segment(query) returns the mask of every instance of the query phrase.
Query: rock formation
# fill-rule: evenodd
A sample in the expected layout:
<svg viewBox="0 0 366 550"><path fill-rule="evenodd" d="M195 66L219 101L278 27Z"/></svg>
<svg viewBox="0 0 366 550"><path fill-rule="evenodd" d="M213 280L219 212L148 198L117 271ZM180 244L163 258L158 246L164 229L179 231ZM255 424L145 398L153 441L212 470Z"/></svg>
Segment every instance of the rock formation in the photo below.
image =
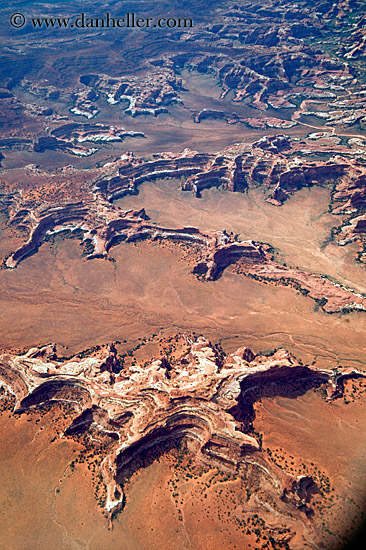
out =
<svg viewBox="0 0 366 550"><path fill-rule="evenodd" d="M65 204L61 206L45 206L33 211L22 209L17 210L10 222L19 227L27 228L29 235L27 242L12 254L4 257L3 266L9 268L16 268L17 264L37 251L41 243L62 233L74 232L86 245L86 259L109 257L110 248L121 242L128 243L146 239L154 241L167 240L177 243L186 243L194 246L192 258L197 258L192 272L209 281L217 279L229 265L238 263L237 272L264 282L271 282L291 286L319 302L325 311L330 312L360 310L366 310L366 296L332 282L324 277L278 264L273 260L270 246L250 240L240 242L237 235L223 231L209 232L205 233L194 227L184 227L180 229L165 228L148 222L145 211L125 211L117 207L110 208L108 203L99 196L92 202L88 203L82 202Z"/></svg>
<svg viewBox="0 0 366 550"><path fill-rule="evenodd" d="M38 137L34 145L34 151L39 152L43 152L50 149L65 151L71 154L79 156L89 156L98 150L94 147L90 148L80 145L85 142L101 143L105 142L122 141L127 137L146 137L142 132L127 131L123 128L111 127L99 123L93 124L69 123L59 126L51 131L51 136Z"/></svg>
<svg viewBox="0 0 366 550"><path fill-rule="evenodd" d="M247 348L241 348L224 358L219 357L214 347L203 337L193 340L183 334L188 349L173 366L164 358L153 358L143 365L133 364L127 369L121 367L113 344L86 356L74 356L67 360L57 357L54 345L31 349L23 355L0 355L0 382L15 398L14 415L62 402L74 407L75 415L65 434L97 432L109 440L105 457L101 464L101 471L107 491L105 509L110 517L124 505L123 479L139 455L148 454L150 449L169 441L176 444L184 438L198 462L224 470L239 472L242 464L249 460L268 472L272 482L272 496L308 513L312 482L308 479L297 480L279 470L261 451L261 445L252 434L251 427L255 413L253 406L260 397L262 390L270 390L272 395L296 384L299 392L303 392L312 387L326 386L329 401L342 394L344 378L365 377L364 373L350 369L325 370L301 364L285 350L279 350L270 356L257 356Z"/></svg>
<svg viewBox="0 0 366 550"><path fill-rule="evenodd" d="M95 170L91 179L78 187L73 183L72 190L73 198L61 198L45 201L42 193L37 203L27 200L24 193L11 192L0 197L9 217L8 225L28 232L28 240L14 252L10 252L3 258L2 267L13 268L28 256L36 252L43 242L61 234L73 233L85 243L87 259L106 257L113 246L123 241L127 243L147 238L155 241L161 239L192 244L195 248L193 272L207 280L217 279L228 265L239 263L238 272L261 281L291 286L318 301L325 311L331 312L365 308L365 297L324 277L287 267L273 261L270 246L250 240L240 242L237 235L221 231L205 233L194 227L174 229L151 223L144 209L126 211L112 203L126 194L137 194L139 185L144 182L164 178L180 178L182 190L192 190L198 198L203 190L215 186L231 192L244 192L248 187L259 186L266 188L268 200L279 207L288 196L302 188L317 185L327 185L332 187L332 210L335 214L352 215L334 235L342 245L355 240L365 243L365 227L363 210L365 202L364 192L365 172L364 164L344 155L350 150L339 145L340 154L325 161L309 161L304 158L303 142L297 142L283 135L266 136L251 144L236 144L216 154L200 153L186 149L181 154L165 153L156 155L150 160L144 160L128 153L115 161ZM74 132L80 137L99 131L99 126L65 126L60 134L65 139ZM307 140L306 145L310 151L320 151L324 146L317 140ZM84 171L76 172L71 173L74 182L76 174L84 177ZM37 178L41 179L43 173L33 168L37 173ZM70 170L66 170L62 177L67 178ZM55 174L60 189L59 175ZM361 249L360 260L365 257Z"/></svg>
<svg viewBox="0 0 366 550"><path fill-rule="evenodd" d="M93 74L81 75L79 85L75 87L64 87L61 91L49 84L48 80L42 80L36 83L24 79L22 84L30 93L44 98L67 102L73 101L73 107L69 110L75 115L92 119L100 112L95 102L101 96L111 105L121 104L124 111L133 117L143 114L151 114L155 116L167 111L167 106L181 101L176 93L182 89L182 81L174 73L171 67L152 69L146 79L146 75L114 78L101 74Z"/></svg>

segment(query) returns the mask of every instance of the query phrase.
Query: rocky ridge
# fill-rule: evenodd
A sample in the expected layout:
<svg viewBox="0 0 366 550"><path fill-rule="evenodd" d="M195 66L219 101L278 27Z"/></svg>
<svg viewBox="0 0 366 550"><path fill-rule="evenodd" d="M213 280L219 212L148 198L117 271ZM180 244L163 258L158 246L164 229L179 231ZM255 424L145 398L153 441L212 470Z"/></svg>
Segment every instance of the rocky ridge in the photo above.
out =
<svg viewBox="0 0 366 550"><path fill-rule="evenodd" d="M80 144L87 142L99 143L108 142L123 141L127 137L146 137L142 132L128 131L121 127L108 126L100 123L92 124L70 123L62 125L51 131L50 136L39 136L34 145L34 151L39 152L43 152L46 150L58 150L65 151L73 155L82 156L89 156L96 152L98 149L94 147L86 147Z"/></svg>
<svg viewBox="0 0 366 550"><path fill-rule="evenodd" d="M360 140L350 140L349 146L334 144L332 136L321 134L310 134L308 140L292 139L285 135L266 136L253 143L238 143L217 153L201 153L186 149L181 153L161 153L153 155L151 159L143 159L135 156L131 153L126 153L114 162L92 172L92 181L83 186L83 196L98 195L110 203L127 194L137 194L140 183L165 178L180 178L182 190L192 190L198 197L205 188L218 187L231 191L243 192L250 187L262 186L267 192L267 199L275 205L281 205L288 196L302 188L317 185L329 185L332 189L332 211L336 214L348 214L357 215L364 207L365 150ZM76 141L117 139L120 130L88 125L67 125L58 129L56 139L66 140L72 135ZM356 231L362 239L362 229L361 224ZM317 156L321 156L327 160L312 160Z"/></svg>
<svg viewBox="0 0 366 550"><path fill-rule="evenodd" d="M329 313L343 311L366 310L366 296L331 281L324 277L281 265L273 260L270 246L253 240L239 241L237 235L223 231L209 232L205 233L194 227L184 227L180 229L165 228L148 222L145 211L124 211L116 206L112 211L102 200L96 200L92 207L83 203L69 204L57 207L42 207L37 211L28 212L24 210L18 212L12 219L12 223L28 228L30 235L29 240L14 253L5 257L2 266L9 268L15 268L19 262L37 251L42 242L60 234L76 234L85 245L87 259L102 258L111 258L109 251L113 246L122 242L129 243L147 239L154 241L165 240L178 244L183 243L193 246L191 257L194 263L192 272L208 281L218 279L224 270L231 264L238 264L237 272L264 282L273 282L291 286L319 302L323 309Z"/></svg>
<svg viewBox="0 0 366 550"><path fill-rule="evenodd" d="M21 190L5 194L1 199L8 216L8 225L28 233L28 240L15 251L3 257L3 267L13 268L28 256L36 252L43 242L59 234L74 234L85 243L87 259L109 257L110 248L119 243L147 239L157 241L162 239L194 245L195 249L193 272L207 280L217 279L228 265L239 262L239 273L264 281L293 286L318 301L327 312L348 311L352 309L365 309L364 296L330 281L324 277L281 265L272 259L271 246L250 240L239 241L238 236L224 231L205 233L194 227L174 229L151 223L144 209L126 211L114 204L115 200L127 194L136 194L141 183L163 178L180 178L182 190L193 191L198 198L203 190L212 187L219 187L230 192L244 192L250 187L260 186L267 190L267 201L280 206L288 196L302 188L317 185L330 185L332 189L332 212L346 216L344 224L334 235L342 245L357 239L362 245L366 242L363 221L365 165L356 159L351 148L338 145L339 154L322 161L307 160L307 156L320 152L325 155L329 143L327 139L292 140L284 135L264 137L253 143L236 144L216 154L200 153L186 149L181 154L165 153L153 156L152 160L145 160L129 153L95 171L92 180L72 189L76 199L44 200L44 193L37 202L27 200ZM68 170L61 177L68 177ZM360 260L364 257L361 247Z"/></svg>
<svg viewBox="0 0 366 550"><path fill-rule="evenodd" d="M86 356L76 356L69 359L58 358L55 345L31 349L23 355L0 355L0 382L9 394L15 397L14 415L63 402L73 407L74 418L62 437L76 433L98 434L108 441L106 455L100 467L107 494L105 509L110 518L127 503L123 488L123 480L139 455L169 441L176 443L184 439L197 462L239 474L247 461L257 466L270 483L271 499L283 520L296 517L296 521L308 522L309 510L306 486L278 468L263 452L251 429L255 402L260 396L262 388L271 388L272 394L297 384L297 391L303 392L312 387L325 386L328 400L333 400L342 394L343 382L348 378L365 377L364 373L349 368L330 371L302 364L284 350L279 350L270 356L257 356L247 348L239 348L236 352L225 357L219 356L216 349L203 336L196 339L183 335L187 350L172 366L166 358L153 358L143 365L132 364L126 369L122 369L113 343L99 351Z"/></svg>
<svg viewBox="0 0 366 550"><path fill-rule="evenodd" d="M56 76L66 60L57 60L57 70L44 72L32 78L27 73L16 81L8 77L3 79L0 97L4 113L11 109L7 122L11 130L15 112L23 111L22 117L29 116L33 143L47 135L50 125L74 121L60 112L60 104L69 110L71 116L93 118L99 114L103 102L113 106L132 116L165 114L171 105L179 104L183 107L183 80L181 76L182 69L216 78L222 90L220 98L231 97L235 106L247 105L258 111L258 117L239 114L201 107L199 111L188 109L195 121L202 121L209 117L220 118L230 123L241 122L252 128L290 128L295 125L312 126L317 123L340 130L352 127L364 129L366 117L366 97L364 93L362 77L364 53L364 15L361 1L340 1L335 3L302 1L295 5L290 2L271 2L265 7L259 2L240 1L234 4L218 7L218 17L221 23L203 21L196 17L194 27L177 31L174 49L166 36L157 40L155 33L146 33L136 38L136 47L141 53L141 60L137 63L134 48L130 50L125 43L123 68L115 68L114 46L110 48L110 62L115 74L109 75L96 68L93 72L80 72L75 79L68 78L66 84ZM20 99L16 85L20 86L21 91L36 98L34 103ZM97 40L94 47L102 49L105 56L105 42ZM25 55L23 44L17 44L16 48ZM58 44L59 37L53 34L52 39ZM73 148L66 148L66 152L73 154Z"/></svg>

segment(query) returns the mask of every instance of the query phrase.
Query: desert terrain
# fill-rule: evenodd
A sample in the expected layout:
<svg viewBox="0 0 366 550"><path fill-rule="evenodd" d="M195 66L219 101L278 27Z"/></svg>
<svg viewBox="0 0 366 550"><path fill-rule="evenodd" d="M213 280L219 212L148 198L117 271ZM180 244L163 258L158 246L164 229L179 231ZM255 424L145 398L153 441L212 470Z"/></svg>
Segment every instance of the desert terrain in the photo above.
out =
<svg viewBox="0 0 366 550"><path fill-rule="evenodd" d="M15 7L27 17L24 28L11 28L8 7L0 7L3 63L0 69L0 478L1 547L16 550L56 548L65 549L178 550L347 548L365 519L366 259L366 178L365 7L357 0L278 2L249 1L227 2L135 2L134 11L144 17L192 18L191 28L138 29L32 27L31 17L123 15L133 9L127 2L108 0L97 6L87 0L78 0L71 10L68 2L24 2Z"/></svg>

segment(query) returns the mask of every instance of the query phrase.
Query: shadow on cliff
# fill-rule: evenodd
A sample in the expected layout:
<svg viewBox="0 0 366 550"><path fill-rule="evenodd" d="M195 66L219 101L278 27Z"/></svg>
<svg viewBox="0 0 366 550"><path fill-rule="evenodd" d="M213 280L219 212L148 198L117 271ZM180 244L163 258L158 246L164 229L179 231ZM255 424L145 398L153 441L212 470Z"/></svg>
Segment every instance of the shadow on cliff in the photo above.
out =
<svg viewBox="0 0 366 550"><path fill-rule="evenodd" d="M173 450L178 451L178 456L183 457L187 452L187 450L184 436L171 436L162 429L161 428L160 433L153 436L158 441L153 441L147 448L146 445L141 446L141 443L137 443L117 458L117 481L120 485L124 485L132 476L135 473L148 467L163 456ZM160 439L164 437L165 435L165 439Z"/></svg>
<svg viewBox="0 0 366 550"><path fill-rule="evenodd" d="M318 389L325 385L324 380L311 377L296 379L291 380L290 376L285 379L280 379L276 382L262 383L252 386L250 381L244 379L241 383L241 392L237 404L228 411L241 425L243 433L249 433L253 431L253 423L255 419L255 413L254 404L264 398L283 397L295 399L303 395L311 389Z"/></svg>

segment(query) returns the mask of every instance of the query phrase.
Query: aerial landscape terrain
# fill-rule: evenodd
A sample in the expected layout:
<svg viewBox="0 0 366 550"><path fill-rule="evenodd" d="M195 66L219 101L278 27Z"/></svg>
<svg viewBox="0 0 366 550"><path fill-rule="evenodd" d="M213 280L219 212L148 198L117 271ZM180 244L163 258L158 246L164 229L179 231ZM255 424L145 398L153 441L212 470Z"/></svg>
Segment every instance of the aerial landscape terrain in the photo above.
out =
<svg viewBox="0 0 366 550"><path fill-rule="evenodd" d="M366 12L365 0L243 0L99 1L53 2L18 0L0 7L0 378L0 548L15 550L183 550L352 549L366 520Z"/></svg>

